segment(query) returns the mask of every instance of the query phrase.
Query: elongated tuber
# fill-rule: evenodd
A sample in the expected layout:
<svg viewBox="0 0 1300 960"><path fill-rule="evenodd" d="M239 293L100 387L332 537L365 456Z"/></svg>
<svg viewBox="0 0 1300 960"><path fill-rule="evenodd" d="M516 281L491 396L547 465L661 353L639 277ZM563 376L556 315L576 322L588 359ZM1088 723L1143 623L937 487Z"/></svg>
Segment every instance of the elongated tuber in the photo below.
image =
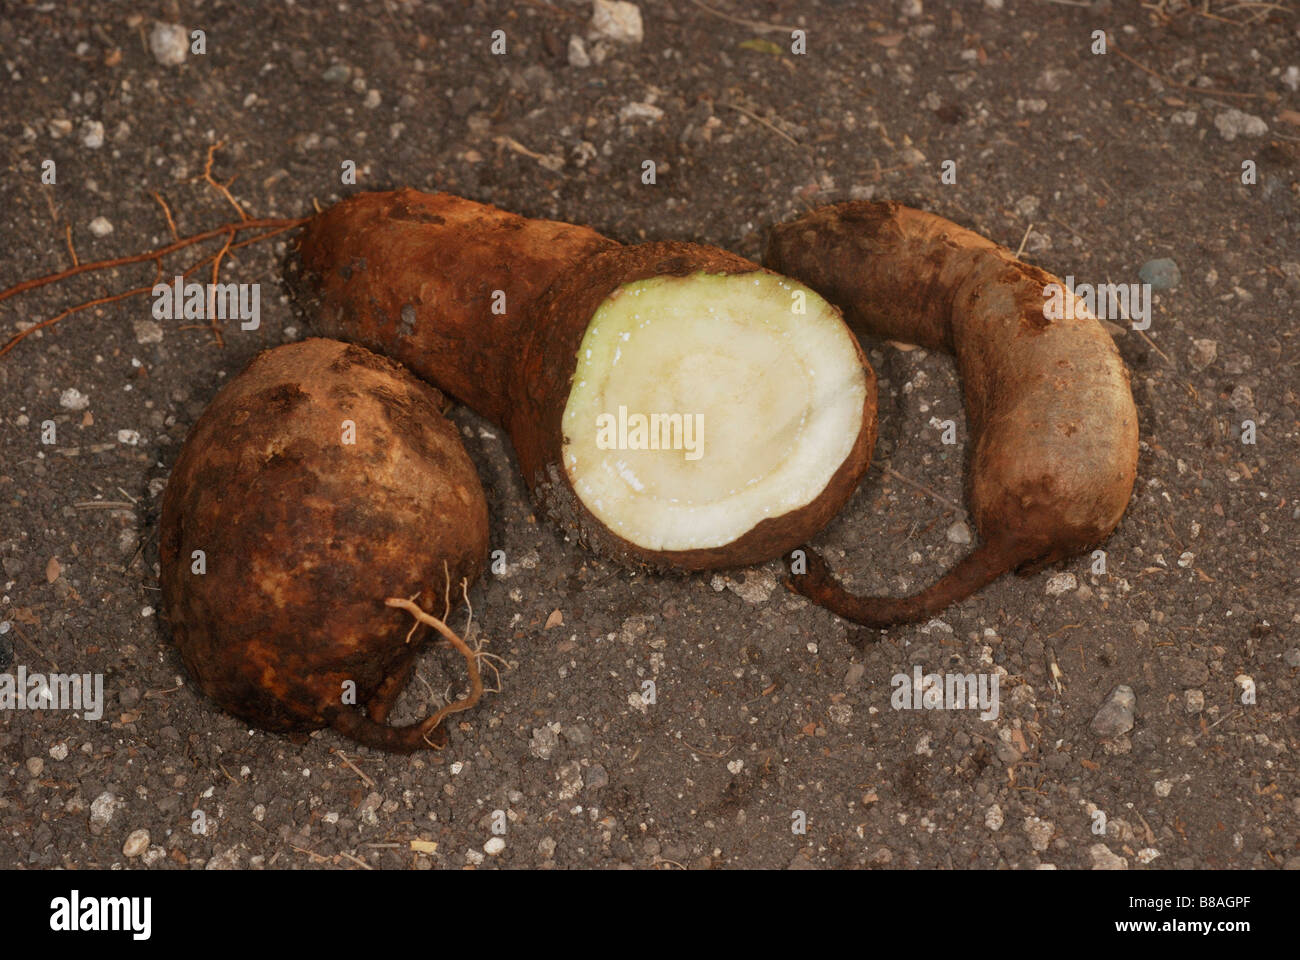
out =
<svg viewBox="0 0 1300 960"><path fill-rule="evenodd" d="M1137 473L1138 422L1127 371L1107 331L1078 303L1066 320L1046 318L1044 288L1060 280L1015 258L1010 251L945 219L896 204L853 202L826 206L772 230L765 263L805 282L842 309L855 332L953 353L963 383L966 411L974 446L970 462L970 506L982 543L937 583L912 597L856 597L836 582L823 560L809 549L806 573L791 575L792 587L847 619L878 628L923 619L964 598L1010 570L1028 572L1097 545L1112 532L1126 508Z"/></svg>

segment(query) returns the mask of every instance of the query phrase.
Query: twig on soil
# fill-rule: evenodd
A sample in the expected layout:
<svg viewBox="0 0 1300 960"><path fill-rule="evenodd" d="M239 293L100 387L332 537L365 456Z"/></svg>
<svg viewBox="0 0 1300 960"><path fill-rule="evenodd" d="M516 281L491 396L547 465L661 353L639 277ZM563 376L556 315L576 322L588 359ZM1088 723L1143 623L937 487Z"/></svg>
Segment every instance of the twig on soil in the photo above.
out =
<svg viewBox="0 0 1300 960"><path fill-rule="evenodd" d="M1020 259L1025 247L1025 246L1035 224L1031 222L1026 229L1015 255L1016 259Z"/></svg>
<svg viewBox="0 0 1300 960"><path fill-rule="evenodd" d="M1173 362L1169 356L1163 352L1145 332L1141 330L1135 330L1166 362L1172 366Z"/></svg>
<svg viewBox="0 0 1300 960"><path fill-rule="evenodd" d="M1226 91L1209 88L1201 88L1175 82L1142 63L1135 58L1121 50L1112 47L1110 51L1136 66L1144 72L1158 79L1168 87L1202 95L1234 97L1249 99L1267 98L1267 94Z"/></svg>
<svg viewBox="0 0 1300 960"><path fill-rule="evenodd" d="M578 14L555 6L542 0L525 0L529 5L546 11L572 19L582 19Z"/></svg>
<svg viewBox="0 0 1300 960"><path fill-rule="evenodd" d="M366 870L372 870L375 868L353 855L345 852L340 851L339 856L343 857L355 863Z"/></svg>
<svg viewBox="0 0 1300 960"><path fill-rule="evenodd" d="M748 27L759 32L777 32L790 33L801 28L772 23L745 19L731 15L708 6L698 0L690 0L694 5L708 13L733 23Z"/></svg>
<svg viewBox="0 0 1300 960"><path fill-rule="evenodd" d="M723 102L722 106L732 109L744 115L765 126L796 147L803 146L799 142L789 135L764 118L744 108L729 102Z"/></svg>
<svg viewBox="0 0 1300 960"><path fill-rule="evenodd" d="M965 517L968 513L964 508L943 496L928 486L908 478L890 467L882 467L882 472L913 487L953 510L961 517Z"/></svg>
<svg viewBox="0 0 1300 960"><path fill-rule="evenodd" d="M358 775L367 786L373 789L375 786L375 782L359 768L341 751L337 749L333 749L330 751L340 759L342 763Z"/></svg>
<svg viewBox="0 0 1300 960"><path fill-rule="evenodd" d="M312 851L289 843L290 848L295 851L309 856L315 862L326 863L330 862L330 858L316 853Z"/></svg>
<svg viewBox="0 0 1300 960"><path fill-rule="evenodd" d="M59 667L55 660L46 653L43 649L30 639L15 620L10 623L23 641L46 661L51 665L54 671L59 671Z"/></svg>

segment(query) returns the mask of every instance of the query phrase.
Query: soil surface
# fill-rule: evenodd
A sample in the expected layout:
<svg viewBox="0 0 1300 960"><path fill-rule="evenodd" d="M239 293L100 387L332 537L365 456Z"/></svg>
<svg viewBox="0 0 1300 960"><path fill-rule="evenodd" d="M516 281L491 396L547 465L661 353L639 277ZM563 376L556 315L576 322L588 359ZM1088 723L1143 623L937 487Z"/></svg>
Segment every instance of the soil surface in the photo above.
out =
<svg viewBox="0 0 1300 960"><path fill-rule="evenodd" d="M1300 868L1297 671L1300 666L1300 342L1300 12L1290 4L959 2L644 1L640 42L589 39L589 2L6 3L0 19L5 108L0 123L0 288L83 262L149 250L172 240L160 196L184 236L239 216L203 173L213 145L211 175L251 217L299 217L357 190L409 187L452 191L526 214L587 223L618 240L694 239L760 258L767 228L820 203L850 198L892 198L945 215L1080 283L1154 283L1149 329L1110 326L1130 371L1143 435L1137 487L1101 565L1090 555L1028 577L1007 577L927 624L880 633L852 627L785 590L779 565L676 578L633 575L595 559L532 512L505 435L459 407L452 412L483 479L504 568L472 589L473 635L508 662L500 688L452 727L448 749L405 757L358 750L329 731L300 742L250 730L193 689L157 609L159 497L187 431L221 385L262 349L306 335L282 287L290 233L226 254L222 280L262 285L259 329L154 320L148 295L95 306L25 338L0 363L0 670L103 675L103 712L0 709L0 865L30 867L517 867ZM959 385L949 357L877 342L866 344L881 384L881 438L871 473L815 543L856 590L900 592L928 585L971 547L962 510L966 438ZM149 262L28 292L0 303L4 339L87 299L154 283ZM999 711L892 708L893 677L916 670L999 677ZM394 719L419 717L463 684L463 662L444 645L426 653ZM205 50L172 64L156 19L204 32ZM167 259L165 277L220 249L222 237Z"/></svg>

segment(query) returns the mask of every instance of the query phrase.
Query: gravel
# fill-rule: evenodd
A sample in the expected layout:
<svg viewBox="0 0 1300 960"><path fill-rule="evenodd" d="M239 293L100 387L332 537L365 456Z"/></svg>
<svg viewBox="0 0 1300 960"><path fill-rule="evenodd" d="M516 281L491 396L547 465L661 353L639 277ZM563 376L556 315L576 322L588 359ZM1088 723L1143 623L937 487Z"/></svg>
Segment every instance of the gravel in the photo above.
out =
<svg viewBox="0 0 1300 960"><path fill-rule="evenodd" d="M206 160L251 216L299 216L360 189L443 189L536 216L581 221L622 242L697 239L761 261L768 225L821 203L857 197L902 201L946 215L1014 249L1032 224L1025 256L1035 266L1085 282L1137 282L1141 264L1172 259L1181 276L1153 297L1151 329L1116 337L1138 404L1142 444L1136 488L1097 573L1088 554L998 580L930 622L882 632L852 626L787 591L780 564L675 577L621 571L560 536L530 503L503 433L459 406L450 411L482 476L508 576L489 572L471 589L476 637L501 658L501 690L454 719L447 750L399 757L354 748L327 730L299 740L253 731L213 706L192 683L157 609L157 509L181 441L216 391L260 350L309 333L279 290L294 233L228 253L221 279L263 284L261 329L224 325L221 348L206 321L156 321L147 296L94 306L31 334L0 361L0 666L47 670L46 662L104 677L105 712L10 710L0 728L0 862L42 869L275 869L644 868L1155 869L1276 870L1300 845L1294 766L1300 600L1294 588L1300 424L1293 367L1300 222L1291 186L1300 156L1288 134L1294 40L1278 10L1237 29L1189 13L1139 17L1115 42L1175 83L1235 91L1268 132L1220 134L1221 97L1167 86L1124 60L1088 56L1078 7L1036 3L1030 30L1016 5L922 3L919 15L901 19L899 2L705 5L807 28L808 50L688 4L640 4L640 42L588 37L590 4L394 4L363 0L263 18L229 2L185 6L170 65L155 59L151 14L80 2L32 5L40 30L0 17L13 145L0 186L0 256L15 281L71 265L65 226L82 261L139 252L171 242L157 190L185 235L236 216L201 175ZM971 549L958 532L970 457L959 376L942 352L864 343L879 380L879 464L812 544L855 592L901 595L933 583ZM999 677L1000 712L893 709L891 677L922 671ZM91 297L151 281L151 263L27 292L2 305L3 339ZM454 656L436 646L423 655L393 722L413 722L464 680ZM939 444L930 417L959 423L957 447ZM496 810L509 814L501 851L489 854ZM356 187L338 182L342 158L366 172ZM185 53L190 29L206 30L208 54ZM40 185L42 160L58 160L58 185ZM619 118L627 104L649 104L663 115ZM1106 835L1094 834L1088 804L1110 817ZM1258 163L1258 185L1239 183L1244 158ZM496 28L508 32L508 55L487 50ZM88 123L103 125L102 147L82 144ZM128 858L126 839L143 829L149 845ZM1238 439L1248 416L1259 424L1256 445ZM793 810L808 814L808 834L791 834ZM115 229L96 239L86 226L100 216ZM644 161L657 162L657 183L641 183ZM553 170L506 141L563 163ZM1094 149L1125 130L1124 150ZM569 62L575 36L589 63Z"/></svg>

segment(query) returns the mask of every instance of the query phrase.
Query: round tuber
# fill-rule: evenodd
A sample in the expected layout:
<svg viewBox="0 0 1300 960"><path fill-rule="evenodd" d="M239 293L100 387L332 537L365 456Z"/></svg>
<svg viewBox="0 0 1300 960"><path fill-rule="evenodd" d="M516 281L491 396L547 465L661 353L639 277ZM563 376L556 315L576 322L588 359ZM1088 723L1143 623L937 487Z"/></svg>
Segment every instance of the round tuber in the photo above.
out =
<svg viewBox="0 0 1300 960"><path fill-rule="evenodd" d="M395 729L384 721L410 675L427 627L414 628L408 599L445 614L479 574L488 546L488 509L478 477L455 428L441 413L442 396L394 363L360 347L319 338L266 350L220 391L192 428L169 478L162 506L160 551L163 609L187 670L207 696L254 727L276 732L306 732L327 726L367 746L406 753L446 739L437 722L462 700L422 722ZM466 655L477 697L477 660Z"/></svg>

